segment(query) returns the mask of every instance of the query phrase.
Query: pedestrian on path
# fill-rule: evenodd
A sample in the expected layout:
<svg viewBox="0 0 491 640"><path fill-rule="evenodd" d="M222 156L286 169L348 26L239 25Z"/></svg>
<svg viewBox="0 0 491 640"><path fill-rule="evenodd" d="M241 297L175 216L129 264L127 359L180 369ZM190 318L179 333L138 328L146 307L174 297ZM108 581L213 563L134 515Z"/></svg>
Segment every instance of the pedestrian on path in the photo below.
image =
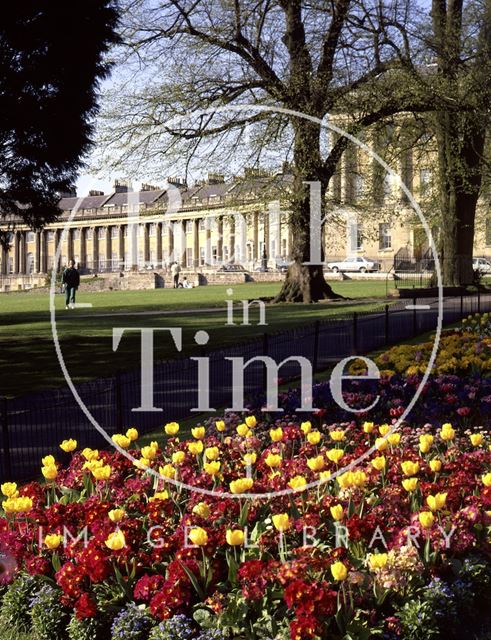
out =
<svg viewBox="0 0 491 640"><path fill-rule="evenodd" d="M173 288L178 288L179 284L179 274L181 270L179 265L177 262L173 262L171 266L171 273L173 280Z"/></svg>
<svg viewBox="0 0 491 640"><path fill-rule="evenodd" d="M64 271L62 277L62 283L65 287L66 301L66 309L71 308L73 309L75 305L75 300L76 292L80 284L80 276L73 259L69 261L68 267Z"/></svg>

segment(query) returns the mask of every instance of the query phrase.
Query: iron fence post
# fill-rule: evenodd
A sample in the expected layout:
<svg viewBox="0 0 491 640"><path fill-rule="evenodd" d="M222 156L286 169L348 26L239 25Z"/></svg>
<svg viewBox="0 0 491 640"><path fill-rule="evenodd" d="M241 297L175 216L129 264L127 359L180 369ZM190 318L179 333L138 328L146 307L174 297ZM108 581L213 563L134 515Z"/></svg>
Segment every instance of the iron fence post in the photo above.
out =
<svg viewBox="0 0 491 640"><path fill-rule="evenodd" d="M1 413L2 435L3 461L3 465L6 480L12 479L11 451L10 446L9 428L8 419L8 399L5 397L1 397Z"/></svg>

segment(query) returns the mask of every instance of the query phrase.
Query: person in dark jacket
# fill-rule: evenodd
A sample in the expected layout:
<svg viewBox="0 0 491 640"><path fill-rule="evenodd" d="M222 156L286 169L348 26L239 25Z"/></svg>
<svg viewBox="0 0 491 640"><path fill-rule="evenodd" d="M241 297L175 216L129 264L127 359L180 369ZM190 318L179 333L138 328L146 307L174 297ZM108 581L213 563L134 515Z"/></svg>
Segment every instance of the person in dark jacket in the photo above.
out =
<svg viewBox="0 0 491 640"><path fill-rule="evenodd" d="M66 299L66 309L71 308L73 309L75 304L75 295L80 283L80 276L78 271L75 267L75 264L73 260L70 260L68 267L64 271L62 277L62 282L65 287Z"/></svg>

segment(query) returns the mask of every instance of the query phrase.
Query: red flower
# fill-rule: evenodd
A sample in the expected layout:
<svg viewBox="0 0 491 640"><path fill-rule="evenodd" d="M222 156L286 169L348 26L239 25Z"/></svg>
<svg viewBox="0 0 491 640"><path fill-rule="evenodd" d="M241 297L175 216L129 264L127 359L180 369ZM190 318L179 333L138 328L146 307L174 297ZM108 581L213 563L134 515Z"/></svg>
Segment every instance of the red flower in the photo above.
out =
<svg viewBox="0 0 491 640"><path fill-rule="evenodd" d="M92 618L96 616L98 612L96 604L88 593L82 593L82 594L75 603L74 607L77 619L82 620L86 618Z"/></svg>

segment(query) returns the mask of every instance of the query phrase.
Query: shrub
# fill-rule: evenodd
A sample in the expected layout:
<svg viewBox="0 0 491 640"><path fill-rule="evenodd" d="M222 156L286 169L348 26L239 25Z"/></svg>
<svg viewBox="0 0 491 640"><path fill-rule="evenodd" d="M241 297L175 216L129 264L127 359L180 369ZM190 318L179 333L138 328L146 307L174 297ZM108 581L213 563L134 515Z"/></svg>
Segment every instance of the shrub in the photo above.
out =
<svg viewBox="0 0 491 640"><path fill-rule="evenodd" d="M114 620L111 629L111 640L147 640L149 632L152 626L152 619L145 610L140 608L133 603L129 603L125 608L121 610Z"/></svg>
<svg viewBox="0 0 491 640"><path fill-rule="evenodd" d="M36 640L63 640L66 636L66 629L69 619L66 611L60 602L60 590L48 584L44 584L31 600L31 609L32 631Z"/></svg>
<svg viewBox="0 0 491 640"><path fill-rule="evenodd" d="M37 578L24 574L20 574L18 578L9 586L3 597L0 609L0 617L4 626L19 632L25 632L29 631L31 627L30 606L30 602L34 594L39 588L40 584Z"/></svg>

